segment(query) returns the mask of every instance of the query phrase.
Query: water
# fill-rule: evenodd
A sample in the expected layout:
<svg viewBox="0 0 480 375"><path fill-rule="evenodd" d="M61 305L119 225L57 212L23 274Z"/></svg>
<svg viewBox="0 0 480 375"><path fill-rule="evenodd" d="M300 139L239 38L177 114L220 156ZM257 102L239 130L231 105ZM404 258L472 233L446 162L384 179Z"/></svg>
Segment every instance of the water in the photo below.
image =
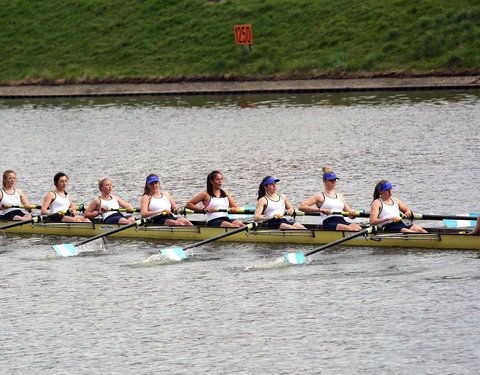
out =
<svg viewBox="0 0 480 375"><path fill-rule="evenodd" d="M478 272L479 252L339 247L313 256L307 265L262 269L286 252L312 250L308 245L213 243L193 249L187 262L147 267L137 266L161 247L184 246L189 242L142 241L106 239L107 255L52 259L50 245L76 239L8 235L0 240L0 298L3 316L0 321L1 373L82 374L193 374L302 374L477 374L480 363ZM321 166L328 163L341 179L338 187L354 209L368 209L375 182L385 177L397 185L395 194L416 212L445 214L478 211L479 95L474 91L395 94L208 97L2 101L0 105L1 130L5 138L2 167L17 170L17 186L25 192L32 203L40 203L52 186L53 175L61 169L70 176L70 192L77 203L87 203L97 195L96 179L106 177L113 179L114 193L138 207L146 174L159 173L164 189L170 191L180 206L205 187L205 177L213 168L224 172L225 187L240 205L253 205L260 180L267 173L281 179L279 188L295 206L321 189Z"/></svg>

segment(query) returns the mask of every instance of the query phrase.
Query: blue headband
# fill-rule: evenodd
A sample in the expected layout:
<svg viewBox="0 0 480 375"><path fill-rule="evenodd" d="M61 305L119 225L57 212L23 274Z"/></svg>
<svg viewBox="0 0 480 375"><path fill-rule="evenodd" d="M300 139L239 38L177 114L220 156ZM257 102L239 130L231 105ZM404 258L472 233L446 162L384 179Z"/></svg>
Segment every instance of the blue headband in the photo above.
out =
<svg viewBox="0 0 480 375"><path fill-rule="evenodd" d="M332 173L327 173L323 175L323 179L332 180L337 179L337 180L339 179L336 175L335 173L331 172Z"/></svg>
<svg viewBox="0 0 480 375"><path fill-rule="evenodd" d="M379 191L386 191L391 189L396 185L393 185L389 182L388 181L379 186Z"/></svg>
<svg viewBox="0 0 480 375"><path fill-rule="evenodd" d="M280 180L273 177L270 177L266 179L262 184L262 186L266 186L267 185L275 182L279 182Z"/></svg>
<svg viewBox="0 0 480 375"><path fill-rule="evenodd" d="M159 177L157 176L151 176L149 177L148 177L146 181L147 183L148 184L149 184L156 181L159 182L160 182Z"/></svg>

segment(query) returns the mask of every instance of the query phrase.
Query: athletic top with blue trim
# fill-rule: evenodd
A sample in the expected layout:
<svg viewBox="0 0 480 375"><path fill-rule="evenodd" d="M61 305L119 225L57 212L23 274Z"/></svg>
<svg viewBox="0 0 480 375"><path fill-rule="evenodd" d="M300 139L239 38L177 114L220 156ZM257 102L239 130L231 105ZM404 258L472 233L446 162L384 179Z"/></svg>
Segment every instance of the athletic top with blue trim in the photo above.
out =
<svg viewBox="0 0 480 375"><path fill-rule="evenodd" d="M11 205L21 205L21 200L20 196L16 190L14 188L14 193L12 194L8 194L2 187L2 199L0 200L0 204ZM7 214L9 212L16 210L18 210L18 208L6 208L8 209L0 210L0 214L3 215Z"/></svg>
<svg viewBox="0 0 480 375"><path fill-rule="evenodd" d="M160 198L155 197L150 195L150 201L148 206L148 210L151 211L160 211L167 210L171 211L171 204L169 200L165 195L166 194L161 194Z"/></svg>
<svg viewBox="0 0 480 375"><path fill-rule="evenodd" d="M332 198L324 193L322 193L324 197L324 201L320 207L320 208L325 209L329 209L327 210L338 212L342 212L344 208L344 204L343 200L339 197L339 195L335 193L335 198ZM338 214L332 215L327 215L323 213L322 212L320 216L323 220L336 216L343 217L343 216Z"/></svg>
<svg viewBox="0 0 480 375"><path fill-rule="evenodd" d="M103 197L100 196L98 197L100 202L100 210L101 208L102 207L107 207L105 208L116 210L120 208L118 201L118 200L110 195L111 199L107 200L101 198ZM114 211L109 211L101 214L102 220L104 220L108 217L113 214L114 214L118 213Z"/></svg>
<svg viewBox="0 0 480 375"><path fill-rule="evenodd" d="M389 204L383 201L382 199L378 198L378 199L381 204L381 205L378 216L379 219L385 219L391 217L400 217L400 211L398 203L392 198L391 199L393 203Z"/></svg>
<svg viewBox="0 0 480 375"><path fill-rule="evenodd" d="M55 196L54 200L50 203L49 208L50 212L52 213L56 213L60 211L66 211L69 209L70 205L70 201L68 197L69 196L63 197L59 195L59 194L54 191L53 192Z"/></svg>
<svg viewBox="0 0 480 375"><path fill-rule="evenodd" d="M222 209L227 209L229 208L229 204L228 197L214 197L212 195L210 201L205 208ZM227 213L225 212L214 212L212 213L206 213L206 216L207 222L218 218L224 217L228 217Z"/></svg>
<svg viewBox="0 0 480 375"><path fill-rule="evenodd" d="M285 204L285 200L282 194L277 193L278 197L278 200L273 200L266 195L263 197L265 198L267 202L267 206L265 207L263 211L263 215L270 218L276 215L284 215L286 207Z"/></svg>

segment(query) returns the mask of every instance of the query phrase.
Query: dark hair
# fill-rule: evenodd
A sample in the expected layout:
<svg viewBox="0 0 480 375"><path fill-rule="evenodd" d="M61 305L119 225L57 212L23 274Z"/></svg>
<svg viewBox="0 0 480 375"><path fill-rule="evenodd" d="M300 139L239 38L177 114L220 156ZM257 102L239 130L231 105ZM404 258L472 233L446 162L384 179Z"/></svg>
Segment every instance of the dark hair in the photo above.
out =
<svg viewBox="0 0 480 375"><path fill-rule="evenodd" d="M144 187L144 191L143 195L150 195L150 190L148 185L149 185L146 181ZM146 180L147 182L149 178L154 176L158 177L158 175L152 173L147 176ZM160 182L159 183L160 185Z"/></svg>
<svg viewBox="0 0 480 375"><path fill-rule="evenodd" d="M68 177L65 173L61 172L57 172L59 173L55 174L54 179L54 184L56 187L58 183L60 178L62 177L66 177L68 181Z"/></svg>
<svg viewBox="0 0 480 375"><path fill-rule="evenodd" d="M6 170L3 174L2 186L5 187L6 179L7 181L8 174L13 173L16 175L16 173L12 170Z"/></svg>
<svg viewBox="0 0 480 375"><path fill-rule="evenodd" d="M213 181L218 174L222 175L223 176L221 172L215 170L211 172L210 172L207 177L207 187L206 189L208 194L212 197L214 197L213 186L211 181ZM220 197L224 198L226 195L225 191L222 189L220 189Z"/></svg>
<svg viewBox="0 0 480 375"><path fill-rule="evenodd" d="M379 189L381 185L389 181L383 179L376 183L373 195L373 200L375 200L379 198L380 196L380 191Z"/></svg>
<svg viewBox="0 0 480 375"><path fill-rule="evenodd" d="M258 195L257 200L258 200L264 196L266 195L266 191L264 186L263 184L266 180L270 178L272 176L267 176L263 178L259 186L258 193Z"/></svg>

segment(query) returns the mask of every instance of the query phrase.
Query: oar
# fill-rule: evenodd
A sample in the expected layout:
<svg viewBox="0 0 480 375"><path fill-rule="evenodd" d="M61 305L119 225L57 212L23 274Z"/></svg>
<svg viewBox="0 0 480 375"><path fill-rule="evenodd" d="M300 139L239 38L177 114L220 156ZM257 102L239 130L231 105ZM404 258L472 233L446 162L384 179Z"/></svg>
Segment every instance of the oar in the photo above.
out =
<svg viewBox="0 0 480 375"><path fill-rule="evenodd" d="M396 221L397 220L389 220L385 222L375 226L371 226L348 236L335 241L324 245L316 249L310 251L306 253L288 253L283 256L289 263L294 264L301 264L305 262L305 257L339 244L361 236L374 232L383 227Z"/></svg>
<svg viewBox="0 0 480 375"><path fill-rule="evenodd" d="M212 212L222 212L234 214L254 214L255 210L255 208L247 207L243 208L239 208L235 209L235 212L232 212L232 209L213 209ZM184 208L183 208L178 211L178 213L182 215L191 214L201 214L205 212L196 212L192 210Z"/></svg>
<svg viewBox="0 0 480 375"><path fill-rule="evenodd" d="M173 260L180 261L183 259L188 258L184 251L196 247L227 237L235 234L240 232L252 229L256 227L260 224L276 218L274 217L266 219L256 222L252 222L242 227L237 228L227 232L193 244L187 246L183 248L178 247L172 248L168 248L159 250L163 255Z"/></svg>
<svg viewBox="0 0 480 375"><path fill-rule="evenodd" d="M140 212L140 208L134 208L130 210L131 209L119 208L118 209L112 208L102 210L105 212L111 211L120 212L125 212L129 213Z"/></svg>
<svg viewBox="0 0 480 375"><path fill-rule="evenodd" d="M317 216L324 215L326 214L317 211L313 212L294 211L296 212L291 216ZM354 216L359 217L363 217L367 218L371 215L367 212L361 211L355 211ZM349 216L352 215L348 212L339 212L335 211L330 214L331 215L336 215Z"/></svg>
<svg viewBox="0 0 480 375"><path fill-rule="evenodd" d="M61 212L56 212L58 213L54 213L47 215L43 216L41 215L30 218L32 219L24 220L8 224L1 227L0 226L0 230L3 230L8 229L14 227L20 226L25 224L42 222L45 219L58 214Z"/></svg>
<svg viewBox="0 0 480 375"><path fill-rule="evenodd" d="M21 208L26 209L24 208L37 209L41 209L41 205L32 205L28 206L22 205L7 205L7 208Z"/></svg>
<svg viewBox="0 0 480 375"><path fill-rule="evenodd" d="M53 250L59 255L64 256L75 256L79 254L78 247L80 246L93 241L125 230L135 226L140 226L152 221L155 217L162 216L167 214L167 212L162 212L151 216L148 218L141 218L133 222L112 230L95 236L87 239L76 244L68 244L52 245Z"/></svg>
<svg viewBox="0 0 480 375"><path fill-rule="evenodd" d="M473 221L477 220L477 216L466 216L444 215L438 215L420 214L412 213L412 219L423 220L464 220Z"/></svg>

